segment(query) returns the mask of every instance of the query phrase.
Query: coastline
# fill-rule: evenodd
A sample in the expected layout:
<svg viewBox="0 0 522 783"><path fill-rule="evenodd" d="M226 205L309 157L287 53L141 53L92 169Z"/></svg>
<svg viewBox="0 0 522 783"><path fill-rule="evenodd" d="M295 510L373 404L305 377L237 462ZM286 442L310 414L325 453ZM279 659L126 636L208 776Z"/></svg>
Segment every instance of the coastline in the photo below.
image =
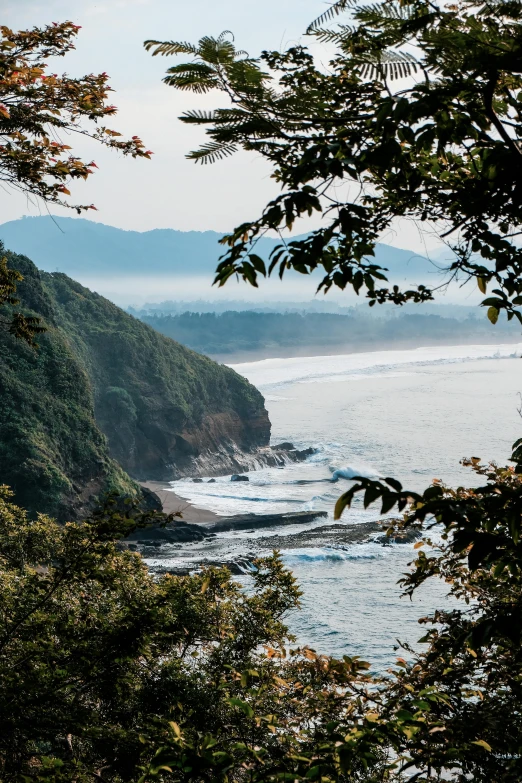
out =
<svg viewBox="0 0 522 783"><path fill-rule="evenodd" d="M159 498L163 506L163 511L168 514L170 513L181 512L183 521L190 523L201 523L218 521L221 517L210 510L195 506L187 500L171 490L168 486L168 482L150 481L145 482L140 482L140 485L155 493Z"/></svg>
<svg viewBox="0 0 522 783"><path fill-rule="evenodd" d="M250 363L272 359L278 359L343 356L354 354L382 352L387 351L413 351L421 348L454 347L477 345L520 345L520 334L512 335L500 332L493 335L474 335L466 339L428 340L430 339L395 340L383 343L376 341L360 341L356 343L349 342L337 345L276 346L245 350L236 350L224 353L210 353L200 352L219 363L234 367L239 364Z"/></svg>

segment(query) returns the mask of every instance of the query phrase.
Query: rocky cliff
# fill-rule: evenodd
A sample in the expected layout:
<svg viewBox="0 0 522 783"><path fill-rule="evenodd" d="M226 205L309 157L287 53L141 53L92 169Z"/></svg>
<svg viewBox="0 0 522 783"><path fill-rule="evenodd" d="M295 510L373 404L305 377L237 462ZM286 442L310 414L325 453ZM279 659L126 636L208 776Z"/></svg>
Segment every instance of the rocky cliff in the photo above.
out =
<svg viewBox="0 0 522 783"><path fill-rule="evenodd" d="M20 269L25 278L19 289L24 311L41 316L49 330L38 339L40 346L36 352L6 333L1 333L0 384L2 407L0 414L0 481L14 486L18 501L31 508L54 513L82 505L86 482L99 489L134 486L120 467L135 479L171 479L179 476L231 472L252 459L258 447L269 443L270 425L262 394L237 373L172 341L64 275L39 272L26 257L9 254L9 265Z"/></svg>

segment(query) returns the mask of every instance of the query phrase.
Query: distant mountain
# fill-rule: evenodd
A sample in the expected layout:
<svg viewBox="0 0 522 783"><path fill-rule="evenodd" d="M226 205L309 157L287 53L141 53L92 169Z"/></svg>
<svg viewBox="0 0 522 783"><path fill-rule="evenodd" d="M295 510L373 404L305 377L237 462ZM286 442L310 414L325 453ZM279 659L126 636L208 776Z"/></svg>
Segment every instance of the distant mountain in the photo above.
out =
<svg viewBox="0 0 522 783"><path fill-rule="evenodd" d="M40 217L27 217L0 225L0 239L8 249L38 260L39 267L48 272L59 271L76 278L131 276L211 276L224 249L217 243L223 235L212 231L179 231L171 229L159 229L143 232L124 230L84 219L44 216ZM427 278L433 270L426 259L412 252L379 243L376 252L376 262L390 269L390 279L416 281ZM264 237L258 244L255 251L266 258L279 240Z"/></svg>

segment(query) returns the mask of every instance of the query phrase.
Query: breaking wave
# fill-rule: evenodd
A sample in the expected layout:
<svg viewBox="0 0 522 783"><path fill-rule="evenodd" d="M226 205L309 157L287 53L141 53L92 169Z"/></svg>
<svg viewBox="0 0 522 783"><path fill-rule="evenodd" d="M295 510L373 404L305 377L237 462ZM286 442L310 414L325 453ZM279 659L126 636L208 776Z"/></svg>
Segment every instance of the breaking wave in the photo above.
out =
<svg viewBox="0 0 522 783"><path fill-rule="evenodd" d="M382 551L375 546L369 545L357 545L348 550L330 547L304 548L296 550L282 550L283 557L285 564L289 566L306 563L317 563L326 561L330 562L335 561L372 560L382 559L383 555Z"/></svg>
<svg viewBox="0 0 522 783"><path fill-rule="evenodd" d="M371 376L394 373L400 368L411 366L457 363L471 360L512 358L521 356L522 344L503 344L494 345L435 346L404 350L380 351L339 355L270 359L231 365L230 366L260 389L274 388L293 383L320 383L347 380L358 380Z"/></svg>

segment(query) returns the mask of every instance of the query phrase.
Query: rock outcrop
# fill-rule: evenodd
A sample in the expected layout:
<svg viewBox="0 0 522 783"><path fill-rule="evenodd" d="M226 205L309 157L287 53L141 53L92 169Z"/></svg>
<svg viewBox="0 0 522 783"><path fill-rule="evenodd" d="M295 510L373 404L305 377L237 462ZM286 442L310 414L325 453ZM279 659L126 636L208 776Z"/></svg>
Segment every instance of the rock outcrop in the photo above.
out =
<svg viewBox="0 0 522 783"><path fill-rule="evenodd" d="M244 530L257 530L270 527L291 525L308 523L320 518L326 518L328 515L326 511L301 511L297 512L266 514L246 514L227 517L211 522L205 523L203 526L207 533L217 533Z"/></svg>

